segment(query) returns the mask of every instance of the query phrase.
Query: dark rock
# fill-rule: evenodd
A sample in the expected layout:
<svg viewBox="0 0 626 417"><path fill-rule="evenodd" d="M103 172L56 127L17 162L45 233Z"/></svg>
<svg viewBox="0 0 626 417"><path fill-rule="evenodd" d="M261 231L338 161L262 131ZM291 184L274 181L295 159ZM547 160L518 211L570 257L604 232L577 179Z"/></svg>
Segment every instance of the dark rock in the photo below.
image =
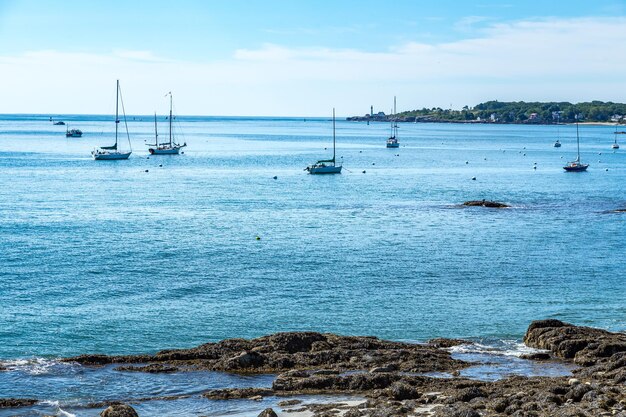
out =
<svg viewBox="0 0 626 417"><path fill-rule="evenodd" d="M546 360L550 360L551 358L550 354L548 353L541 352L538 352L534 353L523 354L519 357L522 359L531 360L541 361Z"/></svg>
<svg viewBox="0 0 626 417"><path fill-rule="evenodd" d="M461 345L473 345L474 343L470 341L462 339L437 338L436 338L428 341L428 344L438 348L448 348Z"/></svg>
<svg viewBox="0 0 626 417"><path fill-rule="evenodd" d="M131 406L124 404L115 404L117 405L112 405L100 413L100 417L138 417L137 413Z"/></svg>
<svg viewBox="0 0 626 417"><path fill-rule="evenodd" d="M467 406L463 405L453 405L455 406L441 407L437 408L433 415L436 417L480 417L479 413L473 409Z"/></svg>
<svg viewBox="0 0 626 417"><path fill-rule="evenodd" d="M273 390L261 388L226 388L224 389L220 389L210 390L202 394L202 396L208 399L218 400L241 399L248 399L254 397L261 396L261 397L274 395Z"/></svg>
<svg viewBox="0 0 626 417"><path fill-rule="evenodd" d="M565 394L565 398L569 400L570 399L576 402L582 401L581 400L585 394L592 390L591 386L590 386L586 384L578 384L573 387L569 392Z"/></svg>
<svg viewBox="0 0 626 417"><path fill-rule="evenodd" d="M566 359L574 359L575 363L584 366L591 366L603 362L608 362L617 353L626 352L626 334L609 332L605 330L573 325L556 320L544 320L531 323L524 337L524 342L529 346L549 350L558 357Z"/></svg>
<svg viewBox="0 0 626 417"><path fill-rule="evenodd" d="M267 408L258 415L258 417L278 417L277 415L272 408Z"/></svg>
<svg viewBox="0 0 626 417"><path fill-rule="evenodd" d="M395 382L388 390L389 395L392 399L400 401L419 398L421 395L415 388L405 383L399 382Z"/></svg>
<svg viewBox="0 0 626 417"><path fill-rule="evenodd" d="M474 386L468 388L460 390L453 398L454 402L467 402L475 398L482 397L486 397L487 395L481 388Z"/></svg>
<svg viewBox="0 0 626 417"><path fill-rule="evenodd" d="M116 371L127 372L135 372L158 373L169 373L178 372L179 368L171 366L164 364L150 364L143 366L127 365L123 366L119 366L115 368Z"/></svg>
<svg viewBox="0 0 626 417"><path fill-rule="evenodd" d="M293 399L291 400L286 400L278 402L278 406L283 407L289 407L295 405L301 404L302 402L301 400Z"/></svg>
<svg viewBox="0 0 626 417"><path fill-rule="evenodd" d="M39 402L35 399L31 399L9 398L0 398L0 408L14 408L31 406Z"/></svg>
<svg viewBox="0 0 626 417"><path fill-rule="evenodd" d="M471 201L467 201L462 204L465 206L476 206L492 208L506 208L510 207L510 206L504 203L494 201L484 200L475 200Z"/></svg>

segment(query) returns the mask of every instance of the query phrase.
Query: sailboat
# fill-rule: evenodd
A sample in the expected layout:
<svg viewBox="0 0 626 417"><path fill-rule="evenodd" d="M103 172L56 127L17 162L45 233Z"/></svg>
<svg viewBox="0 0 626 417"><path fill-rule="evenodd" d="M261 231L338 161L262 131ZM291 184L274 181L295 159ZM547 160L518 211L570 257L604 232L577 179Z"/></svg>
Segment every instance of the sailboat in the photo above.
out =
<svg viewBox="0 0 626 417"><path fill-rule="evenodd" d="M560 138L560 131L559 126L560 116L560 112L561 111L557 112L557 139L554 144L553 146L557 148L560 147L561 147Z"/></svg>
<svg viewBox="0 0 626 417"><path fill-rule="evenodd" d="M563 169L569 172L575 172L586 171L589 165L590 164L583 164L580 160L580 155L579 134L578 117L576 117L576 122L577 144L577 156L576 160L568 163Z"/></svg>
<svg viewBox="0 0 626 417"><path fill-rule="evenodd" d="M148 144L150 154L154 155L175 154L179 154L181 148L187 146L186 143L182 144L178 144L174 142L172 132L173 113L172 108L172 94L173 93L169 92L170 100L169 125L169 142L159 143L158 139L158 135L156 132L156 113L155 116L155 144Z"/></svg>
<svg viewBox="0 0 626 417"><path fill-rule="evenodd" d="M386 146L388 148L399 148L399 143L397 137L397 133L398 129L397 120L395 119L396 109L396 98L394 95L394 109L392 117L391 128L391 134L389 138L387 139Z"/></svg>
<svg viewBox="0 0 626 417"><path fill-rule="evenodd" d="M619 145L617 142L617 135L620 134L626 134L626 132L617 130L617 126L616 124L616 129L614 135L614 143L611 145L612 149L619 149L620 146Z"/></svg>
<svg viewBox="0 0 626 417"><path fill-rule="evenodd" d="M102 146L92 151L92 155L95 160L119 160L128 159L132 152L132 149L127 152L118 151L118 126L119 122L118 109L121 93L119 82L117 79L116 96L116 105L115 128L115 144L111 146ZM122 108L124 116L124 119L129 146L131 146L126 120L124 108L122 100Z"/></svg>
<svg viewBox="0 0 626 417"><path fill-rule="evenodd" d="M342 169L342 165L336 166L336 145L335 122L335 110L333 107L333 158L326 160L319 160L314 164L309 166L304 169L310 173L308 174L340 174Z"/></svg>

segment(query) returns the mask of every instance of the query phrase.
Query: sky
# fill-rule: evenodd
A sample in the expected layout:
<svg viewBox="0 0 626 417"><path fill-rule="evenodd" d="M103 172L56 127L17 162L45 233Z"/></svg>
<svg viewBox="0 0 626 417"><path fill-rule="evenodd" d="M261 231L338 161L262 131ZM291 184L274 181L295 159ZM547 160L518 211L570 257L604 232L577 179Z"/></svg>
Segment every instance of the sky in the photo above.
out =
<svg viewBox="0 0 626 417"><path fill-rule="evenodd" d="M510 101L626 101L626 0L431 1L307 0L104 1L0 0L0 72L3 81L0 113L79 114L112 114L115 104L115 81L120 79L127 114L167 113L167 92L172 91L178 115L253 116L328 116L335 106L338 116L363 115L371 110L389 112L397 95L398 111L437 107L458 109L489 100Z"/></svg>

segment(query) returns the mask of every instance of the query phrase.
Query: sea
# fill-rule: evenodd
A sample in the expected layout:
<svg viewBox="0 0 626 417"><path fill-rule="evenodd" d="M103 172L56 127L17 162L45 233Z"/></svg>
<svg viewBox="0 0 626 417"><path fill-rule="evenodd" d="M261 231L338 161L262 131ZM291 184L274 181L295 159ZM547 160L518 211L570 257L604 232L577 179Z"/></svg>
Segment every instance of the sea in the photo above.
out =
<svg viewBox="0 0 626 417"><path fill-rule="evenodd" d="M435 337L467 338L478 343L452 353L477 363L466 371L468 377L491 380L508 375L568 374L566 365L537 366L521 359L523 334L532 320L550 318L617 331L626 331L626 212L626 155L626 136L621 150L612 150L615 126L580 125L580 158L591 165L587 172L569 173L561 168L576 157L576 126L400 123L400 149L386 149L390 124L336 121L337 161L344 165L341 175L309 175L303 168L319 159L332 158L332 118L178 117L173 121L175 140L188 144L178 156L149 156L147 143L155 141L154 116L130 116L118 125L120 148L134 151L127 161L93 161L90 150L114 143L115 118L101 115L52 115L68 125L53 125L49 115L0 115L0 368L0 398L34 398L42 401L34 407L0 410L0 417L55 415L96 416L103 409L89 408L88 403L117 400L131 402L141 415L254 416L278 400L210 402L199 395L207 389L240 386L270 386L273 376L240 376L209 372L145 375L115 371L114 366L94 368L58 362L58 358L88 353L121 354L150 353L169 348L185 348L233 337L251 338L276 332L306 330L419 342ZM463 201L484 199L508 203L511 208L462 207ZM168 120L158 116L159 141L168 140ZM83 130L82 138L65 138L66 127ZM563 147L552 147L558 138Z"/></svg>

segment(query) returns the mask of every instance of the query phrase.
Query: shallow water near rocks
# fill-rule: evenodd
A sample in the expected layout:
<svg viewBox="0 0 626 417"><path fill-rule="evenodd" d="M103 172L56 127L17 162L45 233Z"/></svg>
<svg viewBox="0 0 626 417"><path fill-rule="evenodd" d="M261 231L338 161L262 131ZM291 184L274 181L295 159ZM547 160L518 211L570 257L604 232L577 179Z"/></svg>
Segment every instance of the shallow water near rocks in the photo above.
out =
<svg viewBox="0 0 626 417"><path fill-rule="evenodd" d="M134 151L129 161L93 162L88 153L94 146L112 144L113 118L101 116L62 116L72 126L86 132L81 139L65 139L65 126L52 126L47 116L0 116L0 306L0 359L9 361L36 358L54 358L87 353L149 353L168 348L183 348L232 337L255 337L279 331L306 330L423 341L433 337L486 338L493 342L520 339L531 320L549 318L614 330L626 330L625 256L626 214L611 211L626 207L626 150L611 151L613 127L581 125L582 159L592 165L586 173L565 173L561 167L575 156L575 127L491 125L401 124L399 149L385 149L388 124L337 122L338 156L344 157L343 175L315 177L303 172L305 166L330 154L332 129L329 119L291 119L178 117L178 125L188 146L180 157L148 157L144 141L152 139L152 120L128 120ZM16 371L0 372L0 396L25 396L29 391L16 391L16 387L39 387L38 398L52 391L67 392L60 383L39 374L22 373L18 382ZM484 199L510 203L511 209L461 208L462 201ZM88 393L78 382L68 382L73 391ZM197 385L213 383L195 375ZM552 148L558 134L564 146Z"/></svg>

